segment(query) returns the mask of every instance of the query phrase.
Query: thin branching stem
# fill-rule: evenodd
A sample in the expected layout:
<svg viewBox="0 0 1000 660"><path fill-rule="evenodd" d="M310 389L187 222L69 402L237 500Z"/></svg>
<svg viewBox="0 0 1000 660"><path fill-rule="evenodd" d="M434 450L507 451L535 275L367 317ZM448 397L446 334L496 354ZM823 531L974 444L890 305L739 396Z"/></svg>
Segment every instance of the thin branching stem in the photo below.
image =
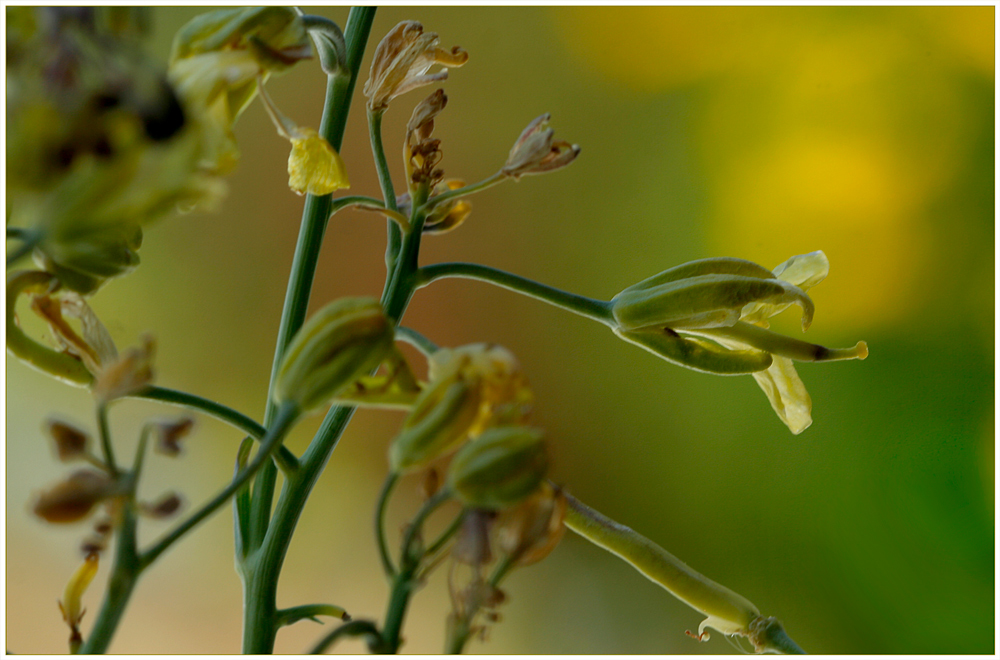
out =
<svg viewBox="0 0 1000 660"><path fill-rule="evenodd" d="M610 327L614 327L614 321L609 302L589 298L561 290L512 273L484 265L472 263L453 262L435 264L422 267L416 273L416 288L421 288L439 279L450 278L463 278L483 281L531 297L602 323Z"/></svg>
<svg viewBox="0 0 1000 660"><path fill-rule="evenodd" d="M390 472L383 483L378 500L375 517L375 533L379 552L384 571L389 578L393 578L397 572L386 543L385 526L385 515L389 498L400 476L394 472Z"/></svg>
<svg viewBox="0 0 1000 660"><path fill-rule="evenodd" d="M417 331L411 328L402 326L396 327L396 338L410 344L419 350L425 357L429 357L439 350L438 345Z"/></svg>

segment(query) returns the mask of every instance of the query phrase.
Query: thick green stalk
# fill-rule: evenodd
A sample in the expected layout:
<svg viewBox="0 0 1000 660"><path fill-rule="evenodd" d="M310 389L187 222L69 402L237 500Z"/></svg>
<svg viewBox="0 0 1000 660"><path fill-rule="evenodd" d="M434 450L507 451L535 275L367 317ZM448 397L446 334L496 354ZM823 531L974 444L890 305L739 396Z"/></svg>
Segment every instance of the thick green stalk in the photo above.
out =
<svg viewBox="0 0 1000 660"><path fill-rule="evenodd" d="M108 587L101 607L89 636L78 652L85 654L106 653L115 631L125 611L128 600L143 569L137 549L136 516L132 501L123 508L121 523L116 532L116 552Z"/></svg>
<svg viewBox="0 0 1000 660"><path fill-rule="evenodd" d="M272 367L264 426L268 425L275 412L272 396L274 385L285 349L304 322L319 254L331 209L332 196L328 194L323 196L307 195L283 309ZM375 10L361 7L351 9L347 25L348 69L343 75L328 76L326 97L319 132L337 151L341 149L350 103ZM249 539L252 547L258 547L263 538L269 519L276 478L276 466L266 466L256 480L253 493Z"/></svg>
<svg viewBox="0 0 1000 660"><path fill-rule="evenodd" d="M416 287L421 288L438 279L449 278L463 278L484 281L522 294L600 322L613 328L615 324L611 312L610 303L566 292L502 270L478 264L477 263L441 263L422 267L417 272Z"/></svg>
<svg viewBox="0 0 1000 660"><path fill-rule="evenodd" d="M273 522L270 516L276 477L276 467L268 464L256 481L251 506L251 527L248 539L247 557L241 567L244 583L244 620L243 651L250 653L268 653L272 652L276 629L276 582L290 537L301 511L288 511L288 503L279 502ZM304 321L319 252L331 208L331 197L308 195L304 206L303 218L286 295L272 369L265 426L274 413L271 395L284 351ZM357 76L374 17L375 7L351 8L346 29L347 67L346 75L328 76L327 93L319 132L335 149L340 150ZM304 502L319 473L315 460L308 463L304 456L295 477L286 481L283 494L294 484L304 491L292 500ZM338 438L351 415L348 409L337 431ZM275 534L287 534L289 538L274 542ZM335 438L329 447L330 453L337 442Z"/></svg>

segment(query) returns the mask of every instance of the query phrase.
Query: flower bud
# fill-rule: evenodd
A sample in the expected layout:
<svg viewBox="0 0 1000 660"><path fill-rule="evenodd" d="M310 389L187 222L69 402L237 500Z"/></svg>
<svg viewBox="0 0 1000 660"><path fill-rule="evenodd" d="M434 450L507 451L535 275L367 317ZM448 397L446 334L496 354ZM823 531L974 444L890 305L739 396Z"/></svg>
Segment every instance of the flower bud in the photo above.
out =
<svg viewBox="0 0 1000 660"><path fill-rule="evenodd" d="M274 397L277 403L295 403L302 412L319 407L334 397L337 392L378 366L392 348L394 339L394 326L384 313L378 301L371 298L343 298L329 304L311 317L296 334L283 357L276 379Z"/></svg>
<svg viewBox="0 0 1000 660"><path fill-rule="evenodd" d="M536 118L525 128L510 151L507 161L502 169L502 173L515 179L527 174L540 174L563 168L572 162L580 154L580 147L564 141L553 141L554 130L549 127L550 115L546 113Z"/></svg>
<svg viewBox="0 0 1000 660"><path fill-rule="evenodd" d="M729 326L737 322L745 305L757 302L772 304L797 303L803 308L802 326L805 330L811 322L814 310L813 302L801 289L781 280L729 274L705 274L652 285L641 284L626 289L612 299L612 310L619 328L626 330L668 326L675 329Z"/></svg>
<svg viewBox="0 0 1000 660"><path fill-rule="evenodd" d="M418 397L400 432L391 443L389 450L390 470L396 474L420 469L451 451L468 437L470 429L478 416L481 400L480 392L476 386L465 381L457 373L452 376L433 381Z"/></svg>
<svg viewBox="0 0 1000 660"><path fill-rule="evenodd" d="M60 461L66 462L85 457L87 453L87 446L90 440L89 434L70 423L50 418L45 425L45 429L54 441L57 454Z"/></svg>
<svg viewBox="0 0 1000 660"><path fill-rule="evenodd" d="M86 517L97 504L118 492L118 484L106 474L92 470L84 469L73 473L66 479L40 495L33 508L34 513L50 523L66 523L75 522Z"/></svg>
<svg viewBox="0 0 1000 660"><path fill-rule="evenodd" d="M452 458L447 477L447 483L453 494L466 506L493 509L502 509L519 502L536 490L544 478L548 467L548 462L541 431L537 429L519 426L489 428L474 441L467 444Z"/></svg>
<svg viewBox="0 0 1000 660"><path fill-rule="evenodd" d="M395 26L380 42L374 53L369 79L364 86L363 94L369 99L368 107L373 110L383 110L392 99L410 90L446 79L448 75L447 67L460 67L468 60L468 53L456 46L449 52L438 47L439 41L437 33L423 33L423 25L414 21L403 21ZM435 64L442 64L446 69L431 75L426 72Z"/></svg>

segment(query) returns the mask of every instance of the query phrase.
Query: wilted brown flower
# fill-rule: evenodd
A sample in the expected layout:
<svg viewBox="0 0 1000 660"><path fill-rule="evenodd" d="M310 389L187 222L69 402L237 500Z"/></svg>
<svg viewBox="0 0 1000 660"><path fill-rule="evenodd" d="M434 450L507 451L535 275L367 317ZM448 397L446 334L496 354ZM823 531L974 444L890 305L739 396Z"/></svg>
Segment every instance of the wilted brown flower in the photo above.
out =
<svg viewBox="0 0 1000 660"><path fill-rule="evenodd" d="M387 107L391 100L408 91L431 83L445 80L448 75L447 69L431 74L426 73L435 63L448 67L460 67L468 60L468 53L456 46L449 52L438 47L439 41L437 33L424 33L422 24L415 21L404 21L395 26L381 41L375 51L369 79L364 86L363 94L369 99L368 107L373 110L381 110Z"/></svg>
<svg viewBox="0 0 1000 660"><path fill-rule="evenodd" d="M181 451L179 441L188 435L194 424L194 420L190 417L186 417L175 420L162 421L155 425L155 431L157 435L157 441L155 447L157 453L173 457L179 455Z"/></svg>
<svg viewBox="0 0 1000 660"><path fill-rule="evenodd" d="M75 522L86 517L93 509L101 501L118 493L118 483L106 474L88 469L84 469L75 472L66 479L40 495L33 508L34 513L50 523L64 523Z"/></svg>
<svg viewBox="0 0 1000 660"><path fill-rule="evenodd" d="M53 438L57 455L60 461L71 461L85 456L90 438L86 432L67 422L55 419L48 419L45 424L45 431Z"/></svg>
<svg viewBox="0 0 1000 660"><path fill-rule="evenodd" d="M515 179L527 174L540 174L563 168L572 162L580 153L580 147L565 141L553 141L554 130L549 127L550 115L546 113L533 120L524 130L512 148L506 163L502 169L502 173Z"/></svg>

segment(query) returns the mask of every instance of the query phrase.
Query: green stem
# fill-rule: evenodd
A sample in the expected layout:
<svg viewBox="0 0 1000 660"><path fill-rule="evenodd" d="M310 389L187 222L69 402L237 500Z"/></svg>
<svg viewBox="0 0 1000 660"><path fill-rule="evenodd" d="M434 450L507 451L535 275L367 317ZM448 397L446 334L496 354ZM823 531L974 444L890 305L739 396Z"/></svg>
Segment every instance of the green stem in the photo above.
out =
<svg viewBox="0 0 1000 660"><path fill-rule="evenodd" d="M386 543L385 530L385 515L387 503L390 495L398 480L399 474L390 471L384 482L377 503L375 519L375 529L377 544L384 571L389 578L396 576L396 570Z"/></svg>
<svg viewBox="0 0 1000 660"><path fill-rule="evenodd" d="M424 550L414 544L420 536L423 525L428 516L450 497L448 489L442 489L424 503L408 527L403 541L400 558L400 569L393 580L391 594L387 609L382 635L384 646L381 652L393 654L397 653L401 642L400 636L410 598L419 585L415 577L424 556Z"/></svg>
<svg viewBox="0 0 1000 660"><path fill-rule="evenodd" d="M352 408L337 408L330 411L294 474L286 480L272 519L271 511L276 475L273 465L266 466L255 485L251 506L251 525L245 559L238 559L244 583L244 614L243 651L247 653L272 653L277 628L275 624L277 580L292 534L310 492L353 412ZM270 402L282 355L304 319L320 245L332 205L330 195L318 197L308 195L306 201L276 347L268 396ZM357 75L374 18L375 7L355 7L350 10L345 37L347 48L347 71L342 75L328 77L327 92L319 133L340 151Z"/></svg>
<svg viewBox="0 0 1000 660"><path fill-rule="evenodd" d="M398 211L395 192L385 153L382 139L381 126L384 109L376 110L369 109L367 114L371 146L381 189L383 193L385 206L392 211ZM401 230L397 223L390 219L387 223L387 247L385 257L387 273L392 274L395 269L395 264L399 253L401 242Z"/></svg>
<svg viewBox="0 0 1000 660"><path fill-rule="evenodd" d="M396 339L410 344L418 349L425 357L429 357L439 350L438 345L433 342L422 334L410 328L402 326L398 326L396 330Z"/></svg>
<svg viewBox="0 0 1000 660"><path fill-rule="evenodd" d="M459 198L483 191L503 182L507 177L501 171L479 182L472 184L431 197L424 205L422 210L427 213L432 209L440 204Z"/></svg>
<svg viewBox="0 0 1000 660"><path fill-rule="evenodd" d="M275 421L262 441L255 457L230 483L211 500L190 516L148 550L141 555L141 564L146 566L152 563L177 540L224 504L266 464L271 464L274 451L300 416L300 412L294 404L286 404L278 409Z"/></svg>
<svg viewBox="0 0 1000 660"><path fill-rule="evenodd" d="M330 194L321 196L307 195L284 303L273 360L264 425L268 426L275 412L272 396L277 375L284 352L304 321L321 245L332 207L332 198ZM326 95L319 133L335 150L340 151L358 72L375 12L375 8L352 8L347 24L348 68L342 75L328 76ZM260 546L268 525L276 480L276 467L268 464L262 471L255 482L252 500L249 539L252 548Z"/></svg>
<svg viewBox="0 0 1000 660"><path fill-rule="evenodd" d="M116 549L114 562L106 593L101 607L89 636L78 652L85 654L106 653L135 585L144 567L137 551L137 524L133 499L123 507L122 518L116 533Z"/></svg>
<svg viewBox="0 0 1000 660"><path fill-rule="evenodd" d="M613 328L615 324L611 311L610 303L566 292L502 270L478 264L454 262L456 263L441 263L422 267L417 272L416 288L421 288L438 279L449 278L461 278L478 280L491 283L506 289L520 293L602 323Z"/></svg>
<svg viewBox="0 0 1000 660"><path fill-rule="evenodd" d="M189 393L156 386L150 386L129 396L129 397L160 402L196 410L226 423L242 431L259 441L266 435L266 428L244 414L217 402ZM281 445L275 454L275 459L284 473L289 473L298 468L298 458L285 446Z"/></svg>
<svg viewBox="0 0 1000 660"><path fill-rule="evenodd" d="M116 463L111 440L108 416L108 402L102 401L97 407L98 426L104 461L112 475L117 475L119 471Z"/></svg>
<svg viewBox="0 0 1000 660"><path fill-rule="evenodd" d="M322 654L340 638L344 636L362 636L367 637L369 648L378 648L381 641L381 636L376 626L373 622L365 620L358 620L349 622L337 627L318 642L309 652L309 654Z"/></svg>

